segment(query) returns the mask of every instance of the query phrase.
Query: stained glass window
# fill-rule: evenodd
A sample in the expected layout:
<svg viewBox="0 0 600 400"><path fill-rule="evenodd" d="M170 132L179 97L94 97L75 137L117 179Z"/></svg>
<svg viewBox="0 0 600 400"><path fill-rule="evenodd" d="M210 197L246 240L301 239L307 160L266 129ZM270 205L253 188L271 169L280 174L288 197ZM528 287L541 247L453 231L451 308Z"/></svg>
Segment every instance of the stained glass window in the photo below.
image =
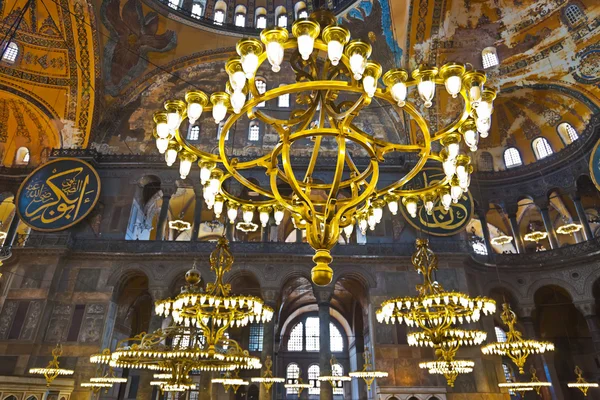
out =
<svg viewBox="0 0 600 400"><path fill-rule="evenodd" d="M296 324L292 330L288 342L288 351L303 351L303 325L300 321L300 323Z"/></svg>
<svg viewBox="0 0 600 400"><path fill-rule="evenodd" d="M506 332L501 328L497 326L495 327L495 331L496 337L498 342L506 342L507 340Z"/></svg>
<svg viewBox="0 0 600 400"><path fill-rule="evenodd" d="M249 342L249 351L262 351L262 346L264 331L264 327L262 323L254 324L250 325Z"/></svg>

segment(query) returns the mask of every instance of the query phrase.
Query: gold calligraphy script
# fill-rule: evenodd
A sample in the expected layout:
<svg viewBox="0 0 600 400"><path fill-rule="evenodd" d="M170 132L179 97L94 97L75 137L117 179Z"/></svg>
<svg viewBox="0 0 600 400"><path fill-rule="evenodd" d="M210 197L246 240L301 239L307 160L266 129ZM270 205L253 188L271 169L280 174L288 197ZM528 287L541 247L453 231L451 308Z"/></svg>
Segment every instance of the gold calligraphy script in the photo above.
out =
<svg viewBox="0 0 600 400"><path fill-rule="evenodd" d="M435 202L431 215L428 215L425 209L421 208L419 215L419 223L424 227L428 227L448 231L452 231L461 228L468 218L469 214L469 210L462 202L468 202L469 198L463 193L458 203L453 203L448 210L445 210L439 199ZM426 186L430 184L434 184L440 180L432 176L428 176L427 172L422 172L423 180ZM427 181L431 179L432 183Z"/></svg>
<svg viewBox="0 0 600 400"><path fill-rule="evenodd" d="M36 181L27 184L24 189L24 197L31 200L25 209L23 215L29 222L40 221L44 226L64 219L65 224L70 225L77 220L81 213L85 214L91 207L85 207L82 211L82 206L94 201L98 188L88 188L91 172L84 172L84 167L76 167L65 171L57 172L56 168L52 170L52 175L46 178L44 182Z"/></svg>

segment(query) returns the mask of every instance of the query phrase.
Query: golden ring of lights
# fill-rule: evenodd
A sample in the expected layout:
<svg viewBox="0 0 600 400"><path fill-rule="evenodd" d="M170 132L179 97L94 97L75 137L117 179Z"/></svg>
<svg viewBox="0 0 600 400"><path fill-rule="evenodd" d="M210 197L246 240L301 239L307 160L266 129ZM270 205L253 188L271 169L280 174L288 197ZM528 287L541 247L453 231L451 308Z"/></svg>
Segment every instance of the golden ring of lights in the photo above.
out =
<svg viewBox="0 0 600 400"><path fill-rule="evenodd" d="M582 225L580 224L570 223L561 226L557 228L557 233L567 235L571 235L581 230L582 229Z"/></svg>
<svg viewBox="0 0 600 400"><path fill-rule="evenodd" d="M429 333L421 331L412 332L407 335L407 341L410 346L427 347L434 347L443 343L448 346L471 346L483 344L487 337L487 332L475 330L449 329L441 333L440 337L433 338Z"/></svg>
<svg viewBox="0 0 600 400"><path fill-rule="evenodd" d="M544 239L547 238L548 234L547 232L537 231L533 231L524 235L524 240L527 241L534 242L538 243L539 241Z"/></svg>
<svg viewBox="0 0 600 400"><path fill-rule="evenodd" d="M512 242L513 238L512 236L502 235L490 239L492 240L490 241L492 245L497 245L499 246L507 244L511 242Z"/></svg>
<svg viewBox="0 0 600 400"><path fill-rule="evenodd" d="M316 285L328 285L333 278L331 249L335 246L343 229L374 213L376 203L393 203L397 208L399 199L413 217L419 202L431 208L435 199L445 202L456 200L468 189L472 169L470 156L459 154L459 144L463 136L470 149L475 150L480 136L488 135L495 91L483 86L487 77L483 71L467 71L464 65L449 63L440 68L421 66L410 75L403 69L393 69L382 75L382 65L370 60L371 45L360 40L350 41L350 32L336 24L333 14L325 12L312 13L310 20L297 20L292 27L292 39L285 28L270 28L262 31L260 39L243 39L237 44L238 58L231 58L225 66L230 78L225 91L214 93L210 96L200 91L187 92L185 100L169 100L165 102L165 112L155 113L157 147L171 166L179 157L181 178L187 178L193 162L198 161L209 209L218 202L220 210L226 201L235 208L246 207L244 222L250 223L255 207L283 207L306 233L307 241L315 250L312 280ZM379 139L363 131L352 122L374 99L404 108L421 130L422 140L415 144L396 144ZM225 141L231 128L242 115L259 120L279 134L280 140L267 155L248 161L229 156ZM456 120L434 133L430 133L428 123L416 106L406 99L407 88L416 87L426 107L431 107L437 85L444 85L452 97L462 96L464 103L463 111ZM219 140L219 154L208 153L188 143L179 130L182 120L188 118L193 124L205 110L211 110L216 123L224 121ZM255 73L267 59L276 73L285 58L285 50L295 50L289 61L297 74L296 83L277 86L261 94L255 86ZM378 189L379 167L387 153L415 153L417 160L407 173L392 184ZM323 138L334 138L339 150L331 183L317 183L312 177ZM298 103L308 108L292 110L287 120L272 117L254 107L264 102L289 94L298 94ZM410 188L405 185L421 171L427 162L445 163L446 177L439 182L423 188ZM308 168L301 174L292 164L292 145L309 139L315 142ZM222 183L231 177L268 200L250 201L235 196L224 189ZM347 151L347 140L363 148L370 159L368 166L360 171ZM241 173L254 168L263 168L270 178L269 189L252 182ZM277 187L283 181L292 189L292 195L283 195ZM439 154L431 152L433 142L439 142L444 148ZM328 54L329 61L321 64L317 62L319 54ZM325 199L310 193L329 192ZM388 89L377 88L380 77ZM349 190L350 196L340 196L340 190ZM341 92L347 95L337 104ZM225 120L230 108L235 111ZM215 167L220 163L225 171ZM283 218L282 211L276 221Z"/></svg>

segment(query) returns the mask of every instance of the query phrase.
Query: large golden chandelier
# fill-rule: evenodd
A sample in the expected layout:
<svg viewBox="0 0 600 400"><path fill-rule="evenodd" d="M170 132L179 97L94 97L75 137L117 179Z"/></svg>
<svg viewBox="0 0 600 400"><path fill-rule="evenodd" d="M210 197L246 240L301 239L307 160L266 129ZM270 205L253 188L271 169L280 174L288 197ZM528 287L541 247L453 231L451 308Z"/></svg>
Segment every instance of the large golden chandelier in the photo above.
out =
<svg viewBox="0 0 600 400"><path fill-rule="evenodd" d="M533 354L540 354L549 351L554 351L554 347L553 343L531 339L524 339L522 333L515 328L517 321L517 317L510 307L509 303L504 303L501 318L503 322L507 325L509 329L506 333L507 339L503 342L494 342L482 347L482 352L487 355L492 354L496 355L507 356L517 365L520 374L524 374L524 366L528 357Z"/></svg>
<svg viewBox="0 0 600 400"><path fill-rule="evenodd" d="M259 358L252 356L235 341L225 335L227 329L232 326L243 326L250 322L270 321L274 311L263 303L262 299L252 296L230 296L231 285L223 283L223 275L230 270L233 261L226 238L221 238L209 258L211 267L216 276L214 283L207 284L205 289L201 287L201 276L195 266L186 273L186 284L176 298L155 301L155 312L166 319L172 317L171 325L149 333L144 333L120 341L112 353L107 348L100 354L93 354L89 360L93 363L106 364L118 368L148 369L166 374L156 381L163 391L180 391L189 389L193 385L190 374L194 372L209 371L232 371L242 369L260 369L262 365Z"/></svg>
<svg viewBox="0 0 600 400"><path fill-rule="evenodd" d="M409 345L434 348L437 360L421 363L419 367L427 369L431 373L444 375L449 386L453 386L458 374L472 372L474 364L471 360L456 360L455 357L459 348L468 345L480 345L486 338L486 332L454 328L454 325L466 323L477 322L482 314L486 315L493 314L496 309L495 301L485 297L477 297L473 298L464 293L453 291L447 291L435 280L433 275L437 268L437 257L429 247L427 239L417 239L416 244L417 250L412 257L412 262L417 272L423 275L423 284L415 286L419 294L415 297L407 296L394 298L384 301L376 313L378 323L404 323L409 327L414 327L418 330L407 335Z"/></svg>
<svg viewBox="0 0 600 400"><path fill-rule="evenodd" d="M436 205L447 209L468 190L472 169L470 157L460 151L462 139L472 151L476 150L479 138L488 135L495 91L485 87L485 72L466 69L463 64L449 63L440 68L424 65L410 73L403 69L392 69L383 74L381 64L369 59L372 49L370 44L358 39L351 40L350 31L337 24L332 12L320 11L293 23L291 34L284 28L269 28L262 31L259 39L241 39L236 46L238 56L230 59L225 66L229 78L224 91L208 95L200 91L189 91L184 100L165 101L165 110L154 114L156 144L169 166L179 159L181 179L187 178L194 162L198 162L205 201L219 217L227 204L227 214L233 224L241 207L244 226L256 225L252 221L257 210L261 224L268 220L272 211L277 225L288 211L297 228L306 230L307 241L315 250L312 281L320 286L330 284L333 275L330 251L338 241L342 231L349 235L357 224L373 228L381 219L385 204L395 215L401 202L414 219L421 205L430 214ZM411 138L412 144L392 143L366 133L354 122L359 113L374 100L400 107L413 119L423 139ZM279 135L279 142L266 154L251 160L241 160L228 154L225 141L230 130L243 115L253 120L258 119ZM407 99L408 88L415 87L423 105L428 109L435 98L437 85L444 85L451 97L464 99L462 111L454 121L438 131L432 132L418 104ZM217 124L223 121L217 154L204 151L187 142L178 127L186 117L191 125L208 109ZM279 86L260 94L256 86L255 76L262 64L268 61L273 72L279 72L287 52L297 82ZM380 165L389 153L412 154L410 169L391 184L379 182ZM285 119L273 117L255 106L290 93L296 95L296 105ZM327 182L318 181L314 175L324 145L337 147L337 158L330 166L334 170ZM225 189L223 183L231 177L250 190L262 196L264 200L252 201L237 197ZM445 177L439 181L422 184L411 182L427 163L444 169ZM311 157L307 167L294 165L295 153L293 146L312 145ZM369 157L368 165L361 168L354 162L348 145L351 141ZM255 183L246 176L252 169L264 171L269 177L268 188ZM433 143L439 143L441 152L432 151ZM386 87L378 87L380 79Z"/></svg>

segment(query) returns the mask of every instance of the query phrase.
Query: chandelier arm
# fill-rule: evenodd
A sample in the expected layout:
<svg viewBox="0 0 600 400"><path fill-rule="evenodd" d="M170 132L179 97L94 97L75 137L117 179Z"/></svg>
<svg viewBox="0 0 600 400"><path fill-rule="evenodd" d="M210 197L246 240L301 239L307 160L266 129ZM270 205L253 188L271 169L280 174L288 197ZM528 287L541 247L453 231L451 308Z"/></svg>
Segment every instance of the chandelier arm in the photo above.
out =
<svg viewBox="0 0 600 400"><path fill-rule="evenodd" d="M334 217L335 212L335 208L339 191L345 164L346 142L344 137L338 136L336 138L338 148L338 152L335 169L334 175L332 181L332 183L327 201L326 209L324 213L328 222L332 222L329 220Z"/></svg>
<svg viewBox="0 0 600 400"><path fill-rule="evenodd" d="M370 197L375 190L379 176L379 165L375 159L371 159L371 166L373 171L370 182L368 183L366 187L361 194L350 200L347 204L339 206L336 216L338 219L350 209L353 207L355 207L363 202L369 197Z"/></svg>
<svg viewBox="0 0 600 400"><path fill-rule="evenodd" d="M457 131L460 126L471 116L472 112L472 108L467 90L463 87L460 92L460 94L463 98L464 102L464 108L460 118L450 125L443 128L435 133L431 139L433 141L438 141L444 138L450 133Z"/></svg>
<svg viewBox="0 0 600 400"><path fill-rule="evenodd" d="M305 215L305 219L308 223L315 217L316 211L313 204L310 199L301 188L298 184L298 181L295 177L294 172L291 165L291 157L290 152L291 148L290 137L287 137L283 143L288 145L281 147L281 151L283 167L287 178L287 183L291 186L293 191L300 199L310 211L310 219L308 218L309 214Z"/></svg>
<svg viewBox="0 0 600 400"><path fill-rule="evenodd" d="M195 155L207 161L216 162L221 162L221 156L212 153L203 151L196 147L189 144L181 135L179 129L176 128L174 138L177 143L182 146L183 150Z"/></svg>

